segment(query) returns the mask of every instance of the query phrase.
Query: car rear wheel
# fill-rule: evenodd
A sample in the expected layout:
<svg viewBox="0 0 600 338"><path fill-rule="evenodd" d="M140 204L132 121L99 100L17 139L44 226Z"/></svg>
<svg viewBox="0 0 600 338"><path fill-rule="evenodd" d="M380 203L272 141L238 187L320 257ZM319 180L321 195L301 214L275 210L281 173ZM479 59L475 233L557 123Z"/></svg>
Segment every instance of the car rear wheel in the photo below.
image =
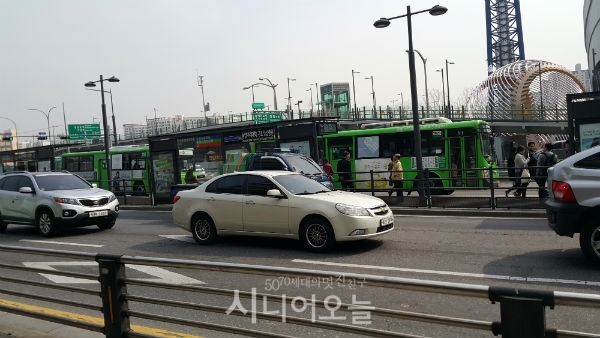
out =
<svg viewBox="0 0 600 338"><path fill-rule="evenodd" d="M584 226L581 231L580 236L580 246L582 250L586 257L590 259L596 263L600 264L600 221L596 219L590 219Z"/></svg>
<svg viewBox="0 0 600 338"><path fill-rule="evenodd" d="M324 252L329 250L335 245L335 236L330 224L326 220L319 218L309 218L303 225L301 229L301 239L304 245L309 251L318 252Z"/></svg>
<svg viewBox="0 0 600 338"><path fill-rule="evenodd" d="M206 215L198 215L193 218L191 228L194 239L200 244L206 245L214 243L217 237L215 225L210 217Z"/></svg>
<svg viewBox="0 0 600 338"><path fill-rule="evenodd" d="M51 236L56 233L57 229L54 218L50 210L45 209L38 212L36 223L38 228L38 231L42 236L47 237Z"/></svg>
<svg viewBox="0 0 600 338"><path fill-rule="evenodd" d="M7 227L8 224L6 223L0 222L0 233L6 233Z"/></svg>

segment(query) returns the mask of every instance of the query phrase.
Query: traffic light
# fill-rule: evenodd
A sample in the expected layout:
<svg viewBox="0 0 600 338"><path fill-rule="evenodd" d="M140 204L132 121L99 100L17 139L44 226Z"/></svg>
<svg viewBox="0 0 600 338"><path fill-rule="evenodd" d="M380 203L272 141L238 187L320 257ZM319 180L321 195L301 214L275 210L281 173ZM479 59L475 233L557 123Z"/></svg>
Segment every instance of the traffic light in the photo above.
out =
<svg viewBox="0 0 600 338"><path fill-rule="evenodd" d="M5 136L1 139L4 141L13 141L13 137L11 136Z"/></svg>

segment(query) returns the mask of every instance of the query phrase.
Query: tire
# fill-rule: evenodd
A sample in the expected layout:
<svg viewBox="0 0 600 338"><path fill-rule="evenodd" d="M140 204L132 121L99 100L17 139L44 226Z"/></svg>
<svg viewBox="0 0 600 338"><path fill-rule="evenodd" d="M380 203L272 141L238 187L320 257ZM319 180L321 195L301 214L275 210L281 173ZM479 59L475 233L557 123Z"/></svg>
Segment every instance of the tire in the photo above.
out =
<svg viewBox="0 0 600 338"><path fill-rule="evenodd" d="M7 225L9 224L1 222L0 223L0 233L6 233L7 229Z"/></svg>
<svg viewBox="0 0 600 338"><path fill-rule="evenodd" d="M600 221L596 219L591 219L583 226L580 235L580 245L581 249L587 258L591 260L597 264L600 264Z"/></svg>
<svg viewBox="0 0 600 338"><path fill-rule="evenodd" d="M38 229L39 234L45 237L49 237L53 235L57 232L57 228L54 217L51 211L47 209L42 209L37 213L36 220L36 225Z"/></svg>
<svg viewBox="0 0 600 338"><path fill-rule="evenodd" d="M335 244L335 235L331 226L327 221L321 218L317 218L313 217L305 221L301 228L300 234L300 238L303 244L309 251L316 252L325 252L331 250Z"/></svg>
<svg viewBox="0 0 600 338"><path fill-rule="evenodd" d="M143 182L136 181L138 182L134 182L133 189L133 195L136 196L143 196L147 195L147 193L144 185Z"/></svg>
<svg viewBox="0 0 600 338"><path fill-rule="evenodd" d="M102 230L106 230L110 229L114 227L116 221L115 220L111 220L113 221L110 221L98 224L97 227Z"/></svg>
<svg viewBox="0 0 600 338"><path fill-rule="evenodd" d="M191 225L191 231L196 242L203 245L207 245L211 244L215 242L217 237L216 229L214 223L211 218L207 215L198 215L193 218Z"/></svg>
<svg viewBox="0 0 600 338"><path fill-rule="evenodd" d="M429 182L429 190L431 195L441 195L446 194L444 190L443 183L441 179L438 176L434 175L430 175L428 182Z"/></svg>

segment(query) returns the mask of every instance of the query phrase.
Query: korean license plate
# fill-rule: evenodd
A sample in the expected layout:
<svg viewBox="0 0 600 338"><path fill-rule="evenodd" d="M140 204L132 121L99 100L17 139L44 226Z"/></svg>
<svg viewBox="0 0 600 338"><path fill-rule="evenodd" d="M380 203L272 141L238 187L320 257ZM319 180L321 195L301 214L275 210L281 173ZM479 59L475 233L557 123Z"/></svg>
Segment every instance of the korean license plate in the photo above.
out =
<svg viewBox="0 0 600 338"><path fill-rule="evenodd" d="M391 215L380 220L380 225L382 226L390 224L394 222L394 217L395 216Z"/></svg>
<svg viewBox="0 0 600 338"><path fill-rule="evenodd" d="M102 211L97 211L89 212L89 217L97 217L106 216L108 215L108 211L106 210L100 210Z"/></svg>

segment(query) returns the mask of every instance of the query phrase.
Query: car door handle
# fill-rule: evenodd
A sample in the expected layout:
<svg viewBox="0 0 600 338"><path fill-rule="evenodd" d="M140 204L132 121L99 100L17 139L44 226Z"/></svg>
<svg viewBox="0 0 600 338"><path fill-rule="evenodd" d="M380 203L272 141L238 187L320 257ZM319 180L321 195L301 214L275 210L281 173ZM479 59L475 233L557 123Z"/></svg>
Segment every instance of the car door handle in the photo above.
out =
<svg viewBox="0 0 600 338"><path fill-rule="evenodd" d="M211 197L207 198L207 201L212 202L216 201L215 200L215 198L214 197Z"/></svg>
<svg viewBox="0 0 600 338"><path fill-rule="evenodd" d="M255 202L254 202L250 200L251 201L246 201L245 204L251 206L255 205Z"/></svg>

